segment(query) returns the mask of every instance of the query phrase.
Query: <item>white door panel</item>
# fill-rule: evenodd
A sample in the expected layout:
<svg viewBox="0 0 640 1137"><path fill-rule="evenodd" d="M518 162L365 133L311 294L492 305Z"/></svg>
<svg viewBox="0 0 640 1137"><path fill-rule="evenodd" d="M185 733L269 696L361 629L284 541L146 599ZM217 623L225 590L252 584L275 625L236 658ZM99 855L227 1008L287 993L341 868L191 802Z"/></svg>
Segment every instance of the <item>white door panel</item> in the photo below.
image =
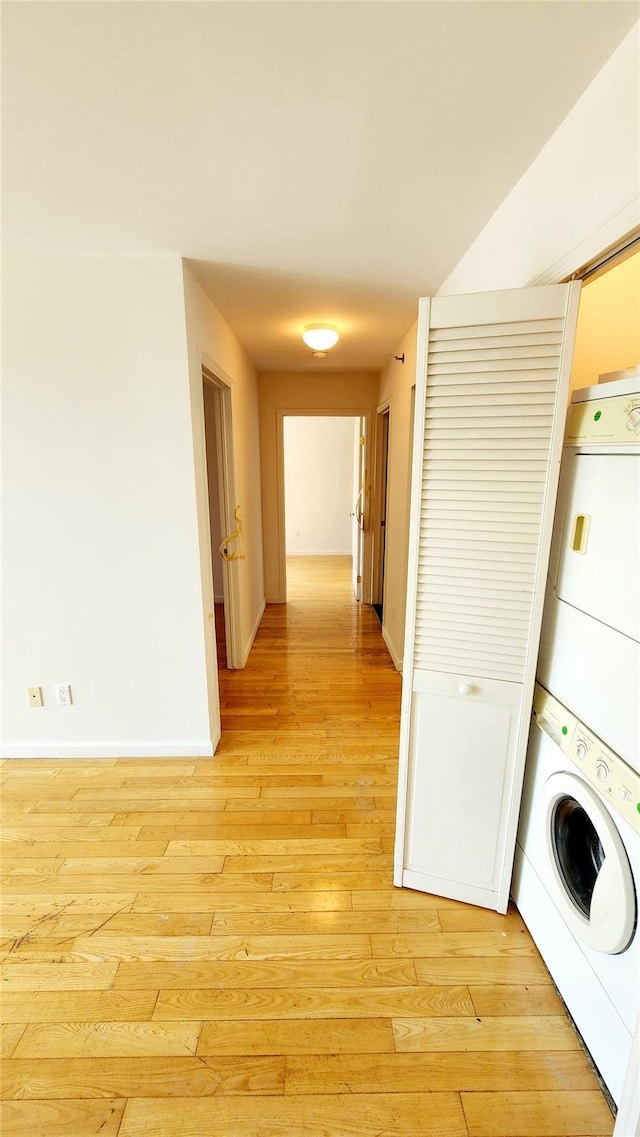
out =
<svg viewBox="0 0 640 1137"><path fill-rule="evenodd" d="M458 882L463 879L469 887L484 892L496 888L501 817L504 808L505 780L508 764L504 759L513 753L518 697L513 684L492 684L492 701L472 683L450 677L449 692L436 673L432 684L422 681L421 686L433 686L433 691L413 692L412 750L417 760L413 763L405 861L408 870L424 874L424 888L429 890L429 877ZM420 762L420 754L432 749L440 756L434 771L429 761Z"/></svg>
<svg viewBox="0 0 640 1137"><path fill-rule="evenodd" d="M363 599L364 551L364 540L366 497L366 479L365 475L366 459L366 420L364 416L355 420L354 433L354 471L353 488L354 506L351 514L352 520L352 585L355 598L360 603Z"/></svg>
<svg viewBox="0 0 640 1137"><path fill-rule="evenodd" d="M411 510L395 873L395 882L505 910L507 905L565 417L579 284L421 300Z"/></svg>

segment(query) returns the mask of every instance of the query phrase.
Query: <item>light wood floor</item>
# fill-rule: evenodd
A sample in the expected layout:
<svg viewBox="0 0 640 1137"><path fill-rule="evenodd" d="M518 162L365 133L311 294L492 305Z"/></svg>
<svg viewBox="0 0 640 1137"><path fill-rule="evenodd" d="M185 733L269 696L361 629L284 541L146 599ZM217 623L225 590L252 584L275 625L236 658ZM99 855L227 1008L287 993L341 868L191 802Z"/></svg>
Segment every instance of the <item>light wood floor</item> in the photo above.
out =
<svg viewBox="0 0 640 1137"><path fill-rule="evenodd" d="M373 611L352 603L346 559L291 561L289 605L268 607L246 671L220 673L224 737L215 760L5 761L2 770L4 805L3 915L4 1137L445 1137L610 1137L612 1117L537 951L515 910L505 917L390 885L400 681L390 662Z"/></svg>

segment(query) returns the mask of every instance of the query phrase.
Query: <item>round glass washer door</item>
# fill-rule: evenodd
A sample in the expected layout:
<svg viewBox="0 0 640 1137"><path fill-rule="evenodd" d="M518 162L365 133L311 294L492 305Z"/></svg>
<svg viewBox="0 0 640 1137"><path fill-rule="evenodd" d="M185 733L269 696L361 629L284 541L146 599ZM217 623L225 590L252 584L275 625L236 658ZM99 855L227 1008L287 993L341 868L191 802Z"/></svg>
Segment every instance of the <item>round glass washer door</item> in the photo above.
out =
<svg viewBox="0 0 640 1137"><path fill-rule="evenodd" d="M544 785L546 840L556 894L563 916L575 935L592 948L603 953L618 954L628 947L633 937L636 924L637 904L633 876L628 857L619 833L605 806L587 783L570 773L559 772L551 776Z"/></svg>

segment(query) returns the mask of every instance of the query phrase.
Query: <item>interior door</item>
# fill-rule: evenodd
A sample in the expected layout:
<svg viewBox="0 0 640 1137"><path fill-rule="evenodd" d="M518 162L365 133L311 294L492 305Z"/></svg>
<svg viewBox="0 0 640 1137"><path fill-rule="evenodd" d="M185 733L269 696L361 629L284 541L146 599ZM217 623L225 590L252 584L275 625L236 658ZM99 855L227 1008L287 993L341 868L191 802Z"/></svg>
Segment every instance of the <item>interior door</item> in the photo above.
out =
<svg viewBox="0 0 640 1137"><path fill-rule="evenodd" d="M354 437L354 473L353 488L354 506L351 514L352 520L352 582L354 594L357 601L362 602L363 596L364 534L365 530L366 495L366 420L364 416L355 420Z"/></svg>
<svg viewBox="0 0 640 1137"><path fill-rule="evenodd" d="M389 434L390 414L388 406L377 414L375 495L376 511L373 523L375 527L373 555L374 558L372 600L381 622L383 615L386 542Z"/></svg>
<svg viewBox="0 0 640 1137"><path fill-rule="evenodd" d="M505 911L508 899L530 715L546 575L566 413L571 361L580 283L420 301L411 509L394 882L402 885Z"/></svg>

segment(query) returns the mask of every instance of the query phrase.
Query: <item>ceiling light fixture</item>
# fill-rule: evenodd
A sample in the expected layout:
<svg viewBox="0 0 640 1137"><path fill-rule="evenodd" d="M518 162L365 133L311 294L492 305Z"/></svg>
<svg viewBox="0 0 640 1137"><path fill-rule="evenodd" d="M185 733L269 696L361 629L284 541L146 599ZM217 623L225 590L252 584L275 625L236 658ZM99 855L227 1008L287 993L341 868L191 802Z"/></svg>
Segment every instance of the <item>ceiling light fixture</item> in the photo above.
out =
<svg viewBox="0 0 640 1137"><path fill-rule="evenodd" d="M322 324L306 325L302 334L302 338L305 344L315 352L325 352L336 344L339 338L338 332L336 328L329 325Z"/></svg>

